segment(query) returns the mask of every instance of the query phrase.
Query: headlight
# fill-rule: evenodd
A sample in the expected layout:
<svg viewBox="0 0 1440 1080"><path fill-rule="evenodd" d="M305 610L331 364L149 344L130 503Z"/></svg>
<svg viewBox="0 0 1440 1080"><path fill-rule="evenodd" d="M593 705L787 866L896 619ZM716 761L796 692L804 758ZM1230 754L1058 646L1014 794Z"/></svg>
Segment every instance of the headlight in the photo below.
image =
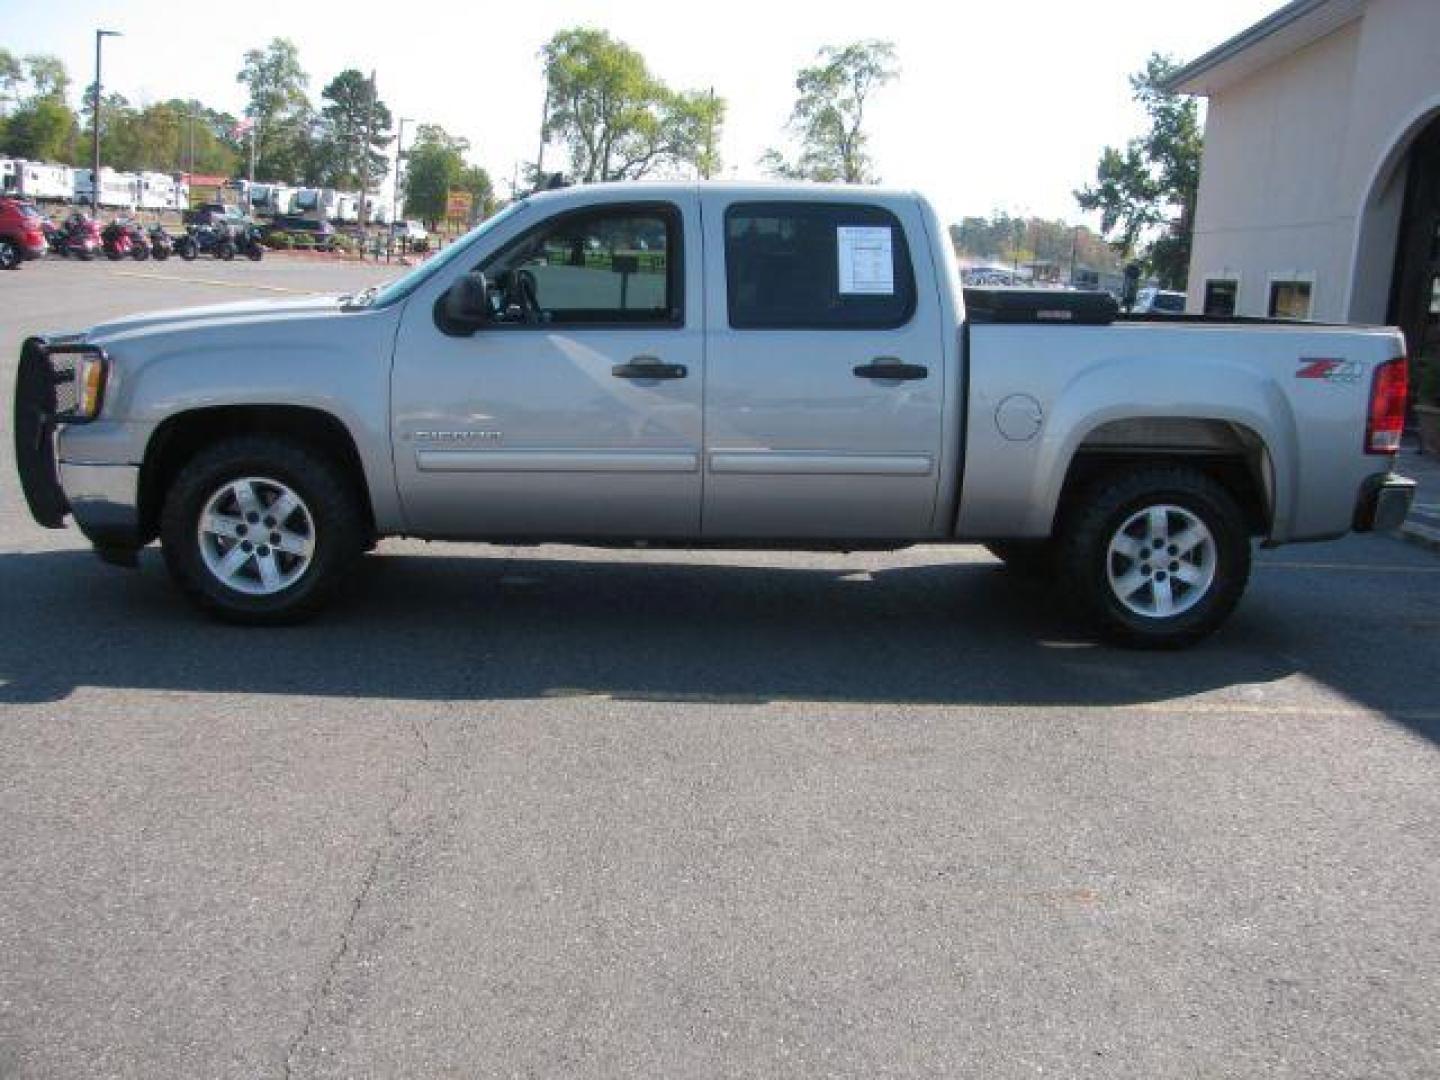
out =
<svg viewBox="0 0 1440 1080"><path fill-rule="evenodd" d="M80 353L76 358L74 381L75 405L73 415L75 419L90 420L99 415L108 374L108 364L105 355L94 353Z"/></svg>

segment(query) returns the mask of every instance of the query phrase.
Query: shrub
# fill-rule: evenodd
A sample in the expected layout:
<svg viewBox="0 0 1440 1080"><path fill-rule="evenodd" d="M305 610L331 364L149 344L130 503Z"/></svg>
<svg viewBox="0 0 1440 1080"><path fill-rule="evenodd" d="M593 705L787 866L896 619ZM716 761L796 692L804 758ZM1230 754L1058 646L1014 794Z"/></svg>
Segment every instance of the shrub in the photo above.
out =
<svg viewBox="0 0 1440 1080"><path fill-rule="evenodd" d="M266 238L266 245L275 250L287 250L291 249L293 245L291 236L284 232L275 232L270 234Z"/></svg>

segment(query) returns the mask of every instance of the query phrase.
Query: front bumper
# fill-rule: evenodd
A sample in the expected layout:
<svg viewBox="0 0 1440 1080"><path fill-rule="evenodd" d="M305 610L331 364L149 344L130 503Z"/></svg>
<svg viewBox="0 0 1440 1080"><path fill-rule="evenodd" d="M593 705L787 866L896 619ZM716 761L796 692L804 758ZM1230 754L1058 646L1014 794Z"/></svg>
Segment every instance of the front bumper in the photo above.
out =
<svg viewBox="0 0 1440 1080"><path fill-rule="evenodd" d="M24 497L35 521L46 528L64 528L66 515L72 516L83 533L100 549L139 547L138 465L61 461L58 448L61 430L84 431L86 422L74 415L73 368L75 354L86 352L105 354L98 347L70 342L53 344L34 336L23 344L17 375L14 409L15 456Z"/></svg>
<svg viewBox="0 0 1440 1080"><path fill-rule="evenodd" d="M1356 532L1385 531L1399 528L1404 522L1414 498L1416 487L1416 481L1391 473L1371 476L1361 485L1352 526Z"/></svg>

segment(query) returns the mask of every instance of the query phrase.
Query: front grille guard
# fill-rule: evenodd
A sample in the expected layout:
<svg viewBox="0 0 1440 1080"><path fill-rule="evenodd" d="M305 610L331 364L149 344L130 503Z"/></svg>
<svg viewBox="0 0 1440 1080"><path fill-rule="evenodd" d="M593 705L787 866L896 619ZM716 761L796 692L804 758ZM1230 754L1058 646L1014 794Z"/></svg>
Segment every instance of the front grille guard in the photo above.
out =
<svg viewBox="0 0 1440 1080"><path fill-rule="evenodd" d="M97 345L75 342L49 342L37 336L25 340L18 365L13 417L16 461L26 502L37 523L50 528L62 528L69 506L59 481L54 435L59 425L85 423L94 418L76 415L77 399L75 380L78 356L97 356L106 370L102 370L101 395L108 380L108 355Z"/></svg>

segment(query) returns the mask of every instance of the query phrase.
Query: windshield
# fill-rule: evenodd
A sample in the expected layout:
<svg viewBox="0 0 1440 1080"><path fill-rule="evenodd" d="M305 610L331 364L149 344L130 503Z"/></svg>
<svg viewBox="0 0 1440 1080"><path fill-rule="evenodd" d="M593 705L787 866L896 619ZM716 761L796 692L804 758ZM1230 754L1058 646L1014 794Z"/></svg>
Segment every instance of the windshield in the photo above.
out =
<svg viewBox="0 0 1440 1080"><path fill-rule="evenodd" d="M487 219L467 234L401 277L380 287L373 287L357 295L351 302L352 306L385 306L405 298L426 281L472 249L476 241L503 222L527 208L529 200L519 200Z"/></svg>

